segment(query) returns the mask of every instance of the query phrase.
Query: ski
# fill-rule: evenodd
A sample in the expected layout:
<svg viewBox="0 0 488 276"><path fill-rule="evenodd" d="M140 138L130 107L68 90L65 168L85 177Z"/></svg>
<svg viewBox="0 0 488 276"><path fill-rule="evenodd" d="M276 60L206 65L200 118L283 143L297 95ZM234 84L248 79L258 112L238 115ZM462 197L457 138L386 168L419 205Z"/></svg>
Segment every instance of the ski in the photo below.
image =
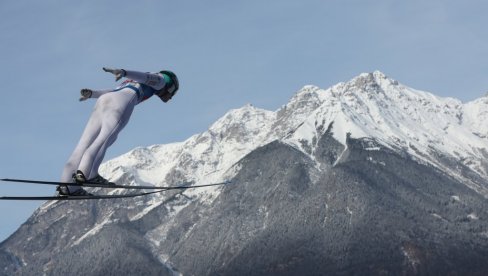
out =
<svg viewBox="0 0 488 276"><path fill-rule="evenodd" d="M189 189L206 187L224 185L231 183L230 181L226 181L218 183L206 184L190 186L149 186L137 185L133 186L127 185L105 185L103 184L86 182L82 184L51 181L28 180L26 179L15 179L3 178L5 179L0 179L0 181L8 182L27 183L33 184L52 185L63 185L76 186L98 188L125 189L143 189L164 190L187 189Z"/></svg>
<svg viewBox="0 0 488 276"><path fill-rule="evenodd" d="M26 183L48 185L65 185L86 187L93 188L101 188L124 189L135 189L139 190L146 189L157 190L155 191L122 195L103 195L81 196L6 196L0 197L0 200L55 200L59 201L66 200L79 200L102 199L106 199L129 198L143 196L162 192L170 190L182 190L206 187L225 185L231 183L231 181L227 181L218 183L206 184L190 186L146 186L138 185L134 186L126 185L107 185L96 183L92 183L88 182L83 184L51 181L28 180L24 179L11 179L6 178L0 180L1 181L9 182Z"/></svg>
<svg viewBox="0 0 488 276"><path fill-rule="evenodd" d="M81 196L6 196L0 197L0 200L37 200L50 201L54 200L55 201L78 200L82 200L105 199L110 199L127 198L131 198L153 194L161 192L165 190L158 190L160 191L155 191L143 193L130 194L124 195L103 195Z"/></svg>

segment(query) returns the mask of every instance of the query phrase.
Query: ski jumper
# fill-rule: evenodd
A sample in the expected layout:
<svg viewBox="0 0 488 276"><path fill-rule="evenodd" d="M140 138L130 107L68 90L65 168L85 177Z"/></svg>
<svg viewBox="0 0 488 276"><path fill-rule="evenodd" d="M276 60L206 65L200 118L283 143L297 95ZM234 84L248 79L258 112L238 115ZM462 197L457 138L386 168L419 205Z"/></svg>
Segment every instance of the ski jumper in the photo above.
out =
<svg viewBox="0 0 488 276"><path fill-rule="evenodd" d="M73 182L72 177L73 173L80 169L88 179L91 179L99 175L98 170L101 163L107 150L116 140L119 133L127 124L136 105L149 98L163 88L166 84L165 79L161 73L145 73L126 70L126 81L116 88L111 90L92 90L91 98L97 98L96 104L83 133L75 149L65 165L60 182ZM69 190L73 191L81 188L76 186L68 186Z"/></svg>

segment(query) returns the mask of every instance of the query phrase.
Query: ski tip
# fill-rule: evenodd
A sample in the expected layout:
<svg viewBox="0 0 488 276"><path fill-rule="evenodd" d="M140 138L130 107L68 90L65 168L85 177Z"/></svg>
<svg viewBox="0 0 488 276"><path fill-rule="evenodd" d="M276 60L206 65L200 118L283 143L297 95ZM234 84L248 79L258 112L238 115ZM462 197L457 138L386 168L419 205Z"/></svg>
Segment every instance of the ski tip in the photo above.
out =
<svg viewBox="0 0 488 276"><path fill-rule="evenodd" d="M1 178L0 181L9 182L17 182L15 180L17 179L5 178Z"/></svg>

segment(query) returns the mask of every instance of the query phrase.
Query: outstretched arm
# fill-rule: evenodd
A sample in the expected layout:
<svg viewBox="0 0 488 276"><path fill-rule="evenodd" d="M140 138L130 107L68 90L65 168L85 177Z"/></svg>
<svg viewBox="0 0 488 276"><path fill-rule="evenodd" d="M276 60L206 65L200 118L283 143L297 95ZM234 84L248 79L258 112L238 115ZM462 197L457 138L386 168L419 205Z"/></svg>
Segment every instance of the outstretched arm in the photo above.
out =
<svg viewBox="0 0 488 276"><path fill-rule="evenodd" d="M104 94L111 92L113 92L113 89L96 90L88 89L84 88L86 89L81 89L80 93L81 93L80 101L84 101L90 98L97 98Z"/></svg>
<svg viewBox="0 0 488 276"><path fill-rule="evenodd" d="M115 75L117 82L120 78L124 77L149 86L157 90L159 90L163 88L165 84L164 78L162 74L156 73L146 73L121 69L112 69L103 67L104 72L109 72Z"/></svg>
<svg viewBox="0 0 488 276"><path fill-rule="evenodd" d="M150 86L155 89L158 90L162 89L165 85L165 81L162 75L158 73L144 73L142 72L125 70L126 74L125 77L133 80L147 85Z"/></svg>

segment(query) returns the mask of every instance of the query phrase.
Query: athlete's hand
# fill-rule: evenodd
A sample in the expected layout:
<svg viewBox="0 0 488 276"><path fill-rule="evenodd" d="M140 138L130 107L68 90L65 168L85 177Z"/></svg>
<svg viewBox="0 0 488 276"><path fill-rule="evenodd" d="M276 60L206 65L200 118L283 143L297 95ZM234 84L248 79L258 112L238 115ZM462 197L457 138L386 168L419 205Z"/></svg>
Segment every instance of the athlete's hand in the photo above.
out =
<svg viewBox="0 0 488 276"><path fill-rule="evenodd" d="M127 72L123 69L114 69L103 67L103 69L106 73L107 72L114 74L116 79L114 80L116 81L120 80L123 77L125 77L126 73Z"/></svg>
<svg viewBox="0 0 488 276"><path fill-rule="evenodd" d="M92 96L93 92L91 89L88 89L84 88L86 89L81 89L80 94L81 92L81 96L79 100L80 101L84 101L88 99Z"/></svg>

